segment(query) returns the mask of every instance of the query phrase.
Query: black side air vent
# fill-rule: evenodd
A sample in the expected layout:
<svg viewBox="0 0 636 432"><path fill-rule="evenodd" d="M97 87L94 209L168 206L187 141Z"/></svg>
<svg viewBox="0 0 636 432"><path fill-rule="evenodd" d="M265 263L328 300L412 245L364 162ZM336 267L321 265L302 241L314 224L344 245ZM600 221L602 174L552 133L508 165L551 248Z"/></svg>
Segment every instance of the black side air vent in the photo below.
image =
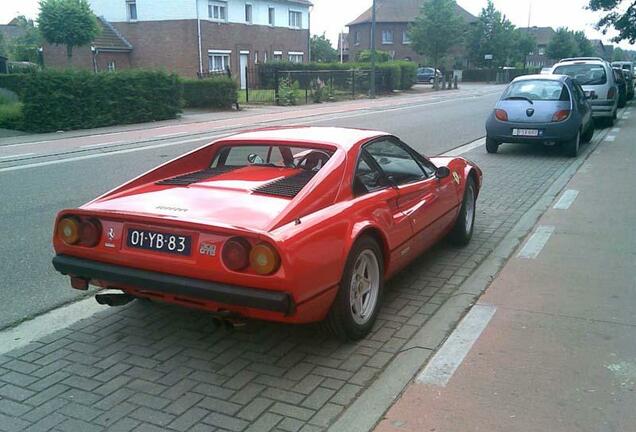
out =
<svg viewBox="0 0 636 432"><path fill-rule="evenodd" d="M168 185L185 186L205 180L234 170L241 167L225 166L220 166L222 167L210 168L199 171L177 176L172 178L166 179L156 182L157 185Z"/></svg>
<svg viewBox="0 0 636 432"><path fill-rule="evenodd" d="M304 171L295 175L279 179L255 188L253 192L257 193L273 195L291 198L295 197L316 174L314 171Z"/></svg>

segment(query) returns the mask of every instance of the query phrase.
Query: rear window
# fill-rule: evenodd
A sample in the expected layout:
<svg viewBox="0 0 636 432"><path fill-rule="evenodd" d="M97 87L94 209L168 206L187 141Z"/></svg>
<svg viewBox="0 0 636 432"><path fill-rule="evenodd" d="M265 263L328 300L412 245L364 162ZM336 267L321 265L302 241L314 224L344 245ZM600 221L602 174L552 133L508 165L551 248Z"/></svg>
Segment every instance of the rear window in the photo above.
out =
<svg viewBox="0 0 636 432"><path fill-rule="evenodd" d="M215 156L210 166L211 168L224 167L240 167L257 165L285 168L301 168L316 171L322 167L330 158L333 154L333 151L321 149L304 147L297 147L282 145L237 145L233 146L227 146L220 149Z"/></svg>
<svg viewBox="0 0 636 432"><path fill-rule="evenodd" d="M570 101L569 93L566 87L560 81L546 80L525 80L512 83L504 93L501 99L529 99L533 101Z"/></svg>
<svg viewBox="0 0 636 432"><path fill-rule="evenodd" d="M605 69L602 65L590 64L575 64L571 65L567 65L557 66L552 73L557 74L567 75L578 81L577 82L581 85L603 85L607 83L607 75Z"/></svg>

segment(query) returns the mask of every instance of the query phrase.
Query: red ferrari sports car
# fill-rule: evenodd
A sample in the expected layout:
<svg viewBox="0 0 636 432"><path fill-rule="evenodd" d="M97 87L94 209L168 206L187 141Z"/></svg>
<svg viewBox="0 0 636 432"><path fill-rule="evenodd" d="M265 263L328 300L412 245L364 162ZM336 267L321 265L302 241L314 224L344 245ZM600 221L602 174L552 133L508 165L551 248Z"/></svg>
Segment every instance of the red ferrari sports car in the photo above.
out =
<svg viewBox="0 0 636 432"><path fill-rule="evenodd" d="M338 128L290 127L257 130L224 138L191 152L150 171L80 207L59 212L55 223L53 243L56 254L52 263L58 271L70 277L73 288L85 290L90 285L121 290L122 294L97 294L98 301L112 305L123 304L135 298L148 298L209 311L216 317L231 319L245 317L291 323L324 321L325 327L343 339L358 339L370 332L381 304L384 281L444 236L459 244L467 244L472 236L476 201L482 181L481 169L463 158L425 158L391 134L375 131Z"/></svg>

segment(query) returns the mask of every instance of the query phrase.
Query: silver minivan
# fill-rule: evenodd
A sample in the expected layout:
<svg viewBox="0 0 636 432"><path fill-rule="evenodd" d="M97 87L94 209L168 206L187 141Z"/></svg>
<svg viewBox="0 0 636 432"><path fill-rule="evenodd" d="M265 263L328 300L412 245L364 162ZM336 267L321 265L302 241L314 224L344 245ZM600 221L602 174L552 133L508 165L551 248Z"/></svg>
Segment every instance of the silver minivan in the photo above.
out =
<svg viewBox="0 0 636 432"><path fill-rule="evenodd" d="M619 89L615 80L614 73L612 67L608 62L601 58L587 57L571 58L560 60L552 69L552 74L567 75L573 78L581 85L589 99L593 112L593 118L600 120L604 120L608 126L612 126L617 117L619 94Z"/></svg>

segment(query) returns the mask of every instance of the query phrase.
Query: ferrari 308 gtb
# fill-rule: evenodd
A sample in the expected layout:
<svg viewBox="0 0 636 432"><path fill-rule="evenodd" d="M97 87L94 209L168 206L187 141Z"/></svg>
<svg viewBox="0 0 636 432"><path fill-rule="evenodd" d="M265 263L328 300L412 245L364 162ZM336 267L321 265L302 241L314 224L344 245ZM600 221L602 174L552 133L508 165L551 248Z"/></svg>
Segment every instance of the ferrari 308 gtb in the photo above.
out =
<svg viewBox="0 0 636 432"><path fill-rule="evenodd" d="M78 208L60 211L55 223L53 242L56 254L52 263L59 272L70 276L72 287L85 290L90 285L124 291L119 294L97 294L98 301L111 305L122 304L135 298L148 298L211 312L215 318L231 319L252 318L292 323L324 322L324 326L343 339L357 339L366 335L374 324L381 304L384 281L445 236L459 245L468 243L473 233L476 200L483 179L479 167L460 157L425 158L391 134L375 131L334 128L292 127L263 129L224 138L189 153L148 172Z"/></svg>

